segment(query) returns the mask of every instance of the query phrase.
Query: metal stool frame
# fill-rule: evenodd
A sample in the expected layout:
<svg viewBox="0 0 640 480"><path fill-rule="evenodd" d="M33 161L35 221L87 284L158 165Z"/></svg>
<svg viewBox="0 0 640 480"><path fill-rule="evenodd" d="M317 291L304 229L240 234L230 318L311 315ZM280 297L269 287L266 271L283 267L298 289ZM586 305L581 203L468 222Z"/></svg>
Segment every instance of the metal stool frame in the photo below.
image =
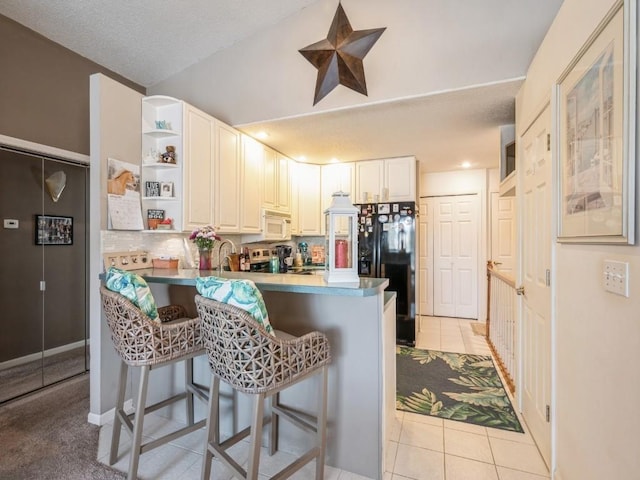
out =
<svg viewBox="0 0 640 480"><path fill-rule="evenodd" d="M239 477L254 480L258 477L262 430L264 424L271 423L271 431L269 437L269 453L273 454L277 449L278 424L280 416L315 436L316 445L271 478L276 479L287 478L312 460L316 459L316 479L323 479L326 438L328 366L331 359L328 338L320 332L312 332L301 337L278 338L271 335L246 312L240 308L196 295L195 301L202 324L202 335L213 378L209 393L209 412L207 422L207 442L202 469L202 479L210 479L212 458L216 457ZM221 442L219 431L219 390L221 379L235 390L253 396L252 425ZM280 404L279 392L309 378L314 375L321 375L317 417L309 417ZM251 434L248 468L244 469L225 451ZM264 418L264 400L271 398L271 417Z"/></svg>
<svg viewBox="0 0 640 480"><path fill-rule="evenodd" d="M117 460L122 426L132 436L128 474L128 480L136 479L140 454L146 452L203 427L207 419L194 422L194 397L206 403L209 399L206 388L193 382L193 358L205 353L202 342L199 318L185 318L184 307L173 305L158 308L159 315L166 323L153 321L127 299L118 293L101 286L102 303L114 346L121 359L113 428L110 451L109 464L114 464ZM186 399L187 426L146 443L142 443L144 415L184 399ZM150 372L154 369L173 364L180 361L185 361L185 391L149 406L145 406L146 402ZM128 368L133 367L142 367L134 413L126 414L124 406Z"/></svg>

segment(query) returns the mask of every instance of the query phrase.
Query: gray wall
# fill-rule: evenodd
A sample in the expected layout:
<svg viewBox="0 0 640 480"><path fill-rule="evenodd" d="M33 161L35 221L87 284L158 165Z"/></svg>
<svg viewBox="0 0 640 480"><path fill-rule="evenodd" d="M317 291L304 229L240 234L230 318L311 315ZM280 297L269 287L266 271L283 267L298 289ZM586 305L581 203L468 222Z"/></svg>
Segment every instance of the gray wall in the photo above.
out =
<svg viewBox="0 0 640 480"><path fill-rule="evenodd" d="M86 274L85 270L86 246L87 167L21 154L0 149L0 165L2 165L3 179L0 191L0 217L19 220L19 229L0 229L0 250L7 253L0 271L0 299L3 306L3 314L0 320L0 362L85 340L86 333ZM73 243L69 245L37 245L35 241L35 216L41 214L73 217ZM53 202L44 185L44 179L59 171L63 171L67 177L66 185L58 201ZM43 279L46 283L46 292L40 292L39 283Z"/></svg>
<svg viewBox="0 0 640 480"><path fill-rule="evenodd" d="M89 155L89 75L100 72L144 94L144 88L105 68L51 41L0 14L0 63L3 67L0 77L0 134Z"/></svg>

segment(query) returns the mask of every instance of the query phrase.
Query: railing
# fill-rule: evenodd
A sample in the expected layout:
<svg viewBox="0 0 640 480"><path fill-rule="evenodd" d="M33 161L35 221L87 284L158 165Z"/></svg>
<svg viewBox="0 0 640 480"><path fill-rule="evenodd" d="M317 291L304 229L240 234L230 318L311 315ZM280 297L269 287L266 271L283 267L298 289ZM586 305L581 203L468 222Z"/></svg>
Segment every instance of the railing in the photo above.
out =
<svg viewBox="0 0 640 480"><path fill-rule="evenodd" d="M516 307L516 289L514 280L494 269L492 262L488 262L487 270L488 286L487 319L486 338L511 393L515 392L515 377L517 357L516 344L517 340Z"/></svg>

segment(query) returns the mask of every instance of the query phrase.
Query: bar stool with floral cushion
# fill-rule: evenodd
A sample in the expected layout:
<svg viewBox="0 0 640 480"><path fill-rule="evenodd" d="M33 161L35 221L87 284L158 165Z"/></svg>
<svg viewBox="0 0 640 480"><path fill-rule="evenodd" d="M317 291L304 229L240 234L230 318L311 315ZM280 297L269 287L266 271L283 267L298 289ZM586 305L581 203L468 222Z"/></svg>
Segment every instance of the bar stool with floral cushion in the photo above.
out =
<svg viewBox="0 0 640 480"><path fill-rule="evenodd" d="M128 480L136 479L140 454L201 428L206 424L206 418L195 423L193 399L198 398L206 404L208 397L205 388L193 382L193 358L204 353L199 318L187 318L184 306L173 305L157 308L150 290L143 278L134 273L112 268L107 271L104 284L100 289L102 304L114 347L121 359L109 463L114 464L117 459L121 428L125 428L132 437L128 473ZM142 443L144 416L143 415L186 398L187 426L146 443ZM185 390L151 406L145 406L150 371L185 360ZM123 409L128 367L142 367L134 413L128 415Z"/></svg>
<svg viewBox="0 0 640 480"><path fill-rule="evenodd" d="M311 461L316 460L316 479L323 479L326 443L327 391L327 370L331 359L328 339L323 333L314 332L298 337L273 330L260 292L250 280L229 280L213 277L196 278L196 288L200 294L194 298L202 326L203 340L213 377L209 394L209 409L207 425L207 440L202 469L202 479L210 479L212 458L216 457L239 477L254 480L258 477L262 431L265 399L271 398L271 430L269 438L269 453L274 454L277 448L278 424L280 417L314 436L315 445L273 477L286 478ZM223 441L219 438L218 401L221 380L236 390L253 396L252 425ZM315 375L320 375L317 416L311 419L280 403L279 392ZM246 471L227 453L227 449L251 434L248 466Z"/></svg>

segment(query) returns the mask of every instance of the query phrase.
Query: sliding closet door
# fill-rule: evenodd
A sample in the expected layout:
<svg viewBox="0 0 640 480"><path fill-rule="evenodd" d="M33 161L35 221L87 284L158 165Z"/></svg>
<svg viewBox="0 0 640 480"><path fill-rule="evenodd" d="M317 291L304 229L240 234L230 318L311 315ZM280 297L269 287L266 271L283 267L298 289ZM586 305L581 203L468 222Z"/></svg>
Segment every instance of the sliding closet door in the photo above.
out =
<svg viewBox="0 0 640 480"><path fill-rule="evenodd" d="M54 236L44 248L43 263L44 298L43 333L44 361L43 380L46 385L85 371L89 365L85 360L86 356L87 318L86 310L87 300L86 283L86 203L87 167L51 160L44 160L44 176L45 182L43 206L45 215L53 227L50 231ZM52 185L62 178L66 179L64 188L56 202Z"/></svg>
<svg viewBox="0 0 640 480"><path fill-rule="evenodd" d="M0 318L0 402L7 400L85 371L88 367L86 341L88 334L87 318L86 255L87 168L56 160L0 149L0 217L2 221L0 232L0 299L2 311Z"/></svg>
<svg viewBox="0 0 640 480"><path fill-rule="evenodd" d="M42 213L43 206L42 181L42 159L31 156L0 150L0 217L3 223L0 233L0 303L2 310L0 317L0 402L41 387L43 383L42 367L43 353L43 296L40 290L40 282L43 272L43 259L44 247L36 245L34 237L34 215Z"/></svg>

